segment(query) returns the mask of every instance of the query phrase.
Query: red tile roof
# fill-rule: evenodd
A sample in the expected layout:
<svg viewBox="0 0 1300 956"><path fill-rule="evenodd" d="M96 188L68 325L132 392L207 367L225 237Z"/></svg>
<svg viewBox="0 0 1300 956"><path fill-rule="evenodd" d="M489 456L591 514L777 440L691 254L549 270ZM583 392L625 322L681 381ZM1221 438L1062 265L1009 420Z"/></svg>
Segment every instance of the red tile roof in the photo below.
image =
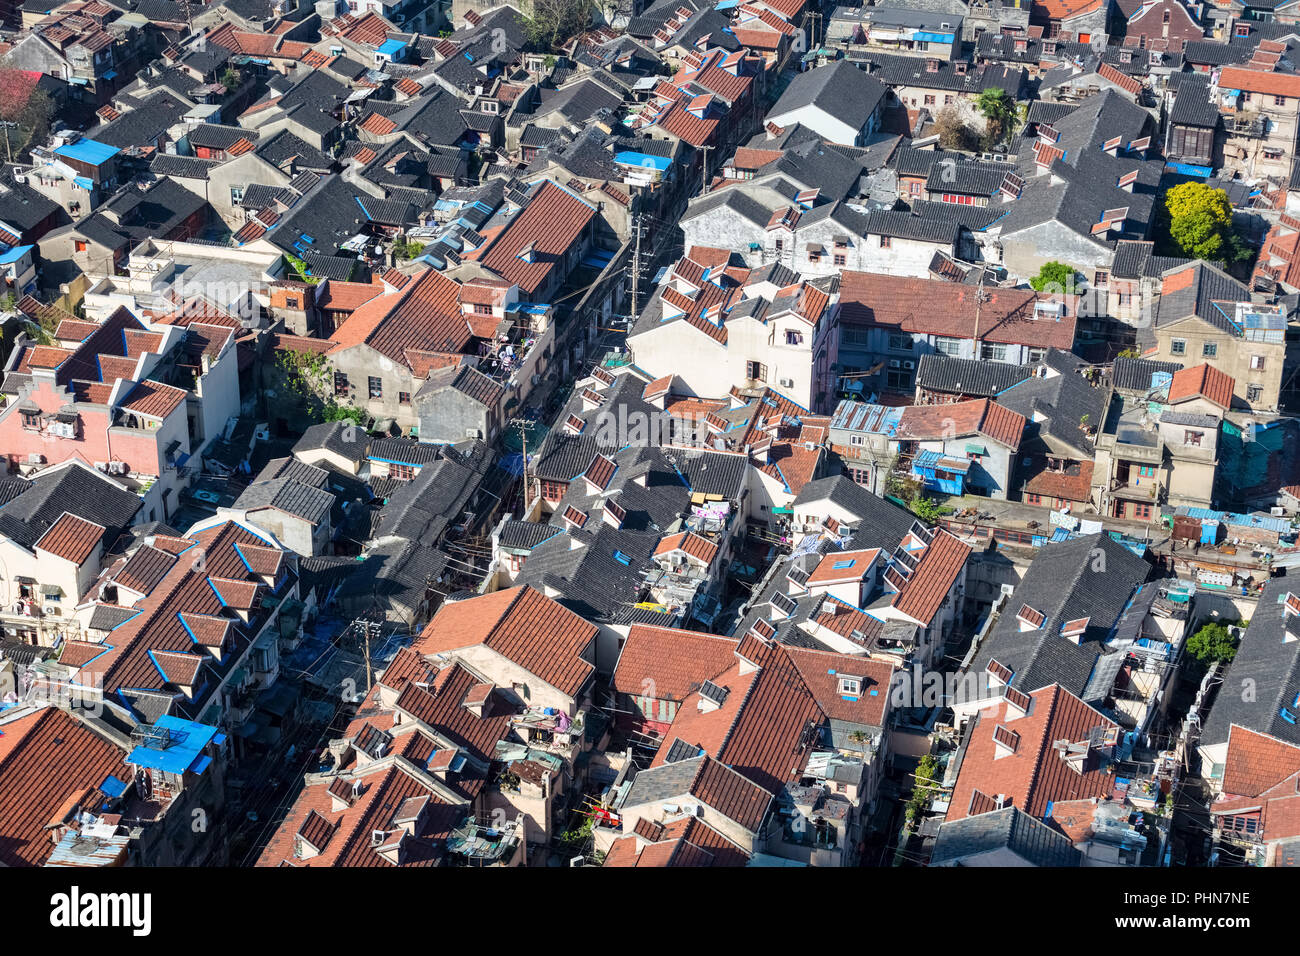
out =
<svg viewBox="0 0 1300 956"><path fill-rule="evenodd" d="M1230 727L1222 784L1224 793L1236 796L1256 797L1286 778L1300 771L1300 747L1236 725Z"/></svg>
<svg viewBox="0 0 1300 956"><path fill-rule="evenodd" d="M989 399L973 400L939 405L911 406L904 408L897 430L897 438L913 440L933 440L979 434L1008 447L1013 451L1018 449L1026 424L1023 416Z"/></svg>
<svg viewBox="0 0 1300 956"><path fill-rule="evenodd" d="M710 680L734 665L737 642L733 639L706 633L645 625L633 625L630 629L614 669L611 685L615 691L635 696L646 696L661 700L682 701L706 680Z"/></svg>
<svg viewBox="0 0 1300 956"><path fill-rule="evenodd" d="M563 260L596 215L595 207L553 181L547 180L531 197L526 207L506 227L480 258L483 265L520 287L523 292L531 294L543 285L558 263ZM520 258L520 254L531 247L531 262Z"/></svg>
<svg viewBox="0 0 1300 956"><path fill-rule="evenodd" d="M75 718L57 708L47 707L27 716L0 725L0 853L0 866L41 866L54 849L45 827L73 796L91 788L98 788L110 774L125 780L130 771L124 765L125 752L91 731Z"/></svg>
<svg viewBox="0 0 1300 956"><path fill-rule="evenodd" d="M1103 62L1097 68L1097 75L1124 90L1135 97L1140 95L1142 88L1142 83L1135 78L1121 72L1111 64Z"/></svg>
<svg viewBox="0 0 1300 956"><path fill-rule="evenodd" d="M772 793L800 775L803 768L797 745L810 723L822 724L829 718L882 727L886 714L892 666L877 661L759 641L748 634L737 649L737 656L751 660L759 669L742 675L739 663L711 680L730 692L720 708L703 712L698 707L698 694L692 694L680 707L665 742L678 738L701 749ZM845 699L839 689L839 673L862 677L863 693L856 699ZM659 749L652 765L661 766L667 756L667 744Z"/></svg>
<svg viewBox="0 0 1300 956"><path fill-rule="evenodd" d="M333 781L317 783L304 789L256 863L260 867L291 865L311 868L334 867L388 867L393 865L373 850L370 835L376 831L397 832L392 819L409 799L427 797L432 807L425 814L423 826L403 842L407 866L433 866L440 858L443 841L465 815L465 806L447 803L440 794L418 778L421 768L404 759L347 777L348 788L355 779L364 785L361 794L336 812ZM318 855L304 859L296 855L295 845L303 827L326 844ZM308 822L313 815L319 816L326 826ZM326 840L325 826L332 828ZM406 735L418 739L419 733Z"/></svg>
<svg viewBox="0 0 1300 956"><path fill-rule="evenodd" d="M1025 483L1026 494L1036 494L1052 498L1058 498L1073 502L1087 502L1091 494L1092 479L1095 466L1094 461L1083 461L1078 464L1078 474L1073 475L1049 470L1044 466Z"/></svg>
<svg viewBox="0 0 1300 956"><path fill-rule="evenodd" d="M471 333L458 305L459 285L436 270L429 269L421 273L402 290L374 297L360 306L331 336L332 350L336 351L362 344L366 344L395 361L405 362L407 348L460 353L471 339Z"/></svg>
<svg viewBox="0 0 1300 956"><path fill-rule="evenodd" d="M1246 92L1293 97L1300 97L1300 75L1278 73L1232 66L1222 68L1219 83L1219 89L1235 89Z"/></svg>
<svg viewBox="0 0 1300 956"><path fill-rule="evenodd" d="M1056 747L1057 742L1080 743L1096 728L1118 728L1117 724L1056 684L1032 693L1031 714L1016 719L1005 703L981 711L976 717L950 803L947 820L959 820L993 806L982 806L976 800L977 793L990 801L1002 794L1006 805L1012 805L1041 820L1049 802L1073 800L1107 796L1113 788L1114 777L1106 772L1097 752L1090 753L1080 773L1067 764ZM997 728L1004 726L1018 734L1019 740L1015 753L1001 755L993 737Z"/></svg>
<svg viewBox="0 0 1300 956"><path fill-rule="evenodd" d="M121 407L140 414L155 418L164 419L183 405L189 393L184 389L151 380L147 380L136 385L121 403Z"/></svg>
<svg viewBox="0 0 1300 956"><path fill-rule="evenodd" d="M849 271L843 271L841 278L841 315L844 323L893 328L903 331L966 338L974 336L977 298L975 287L945 281ZM1035 306L1041 296L1031 290L1003 289L984 289L987 298L979 308L979 333L981 341L1058 348L1069 351L1074 344L1076 320L1075 297L1065 296L1066 315L1057 320L1050 318L1035 318Z"/></svg>
<svg viewBox="0 0 1300 956"><path fill-rule="evenodd" d="M597 634L596 627L531 587L517 587L462 601L445 604L427 626L413 647L426 656L473 646L486 646L568 696L576 695L595 668L581 656Z"/></svg>
<svg viewBox="0 0 1300 956"><path fill-rule="evenodd" d="M35 547L48 552L79 566L92 554L101 541L106 530L103 526L66 512L36 541Z"/></svg>
<svg viewBox="0 0 1300 956"><path fill-rule="evenodd" d="M617 839L611 846L602 865L608 867L659 867L704 866L739 867L747 863L750 856L717 831L697 818L687 817L664 824L653 824L644 819L639 822L636 833Z"/></svg>
<svg viewBox="0 0 1300 956"><path fill-rule="evenodd" d="M679 550L707 564L711 563L718 552L718 545L692 532L684 532L664 536L658 544L654 552L655 556L665 555Z"/></svg>
<svg viewBox="0 0 1300 956"><path fill-rule="evenodd" d="M1225 409L1230 408L1235 387L1235 379L1206 362L1197 366L1181 369L1173 374L1168 397L1171 404L1197 397L1202 397Z"/></svg>
<svg viewBox="0 0 1300 956"><path fill-rule="evenodd" d="M1031 10L1035 13L1054 20L1064 20L1095 11L1105 4L1105 0L1033 0Z"/></svg>
<svg viewBox="0 0 1300 956"><path fill-rule="evenodd" d="M937 530L932 542L925 550L918 565L894 599L892 607L926 627L932 622L961 572L972 549L947 531Z"/></svg>
<svg viewBox="0 0 1300 956"><path fill-rule="evenodd" d="M816 567L809 576L806 583L809 587L828 584L862 580L872 567L874 562L880 553L879 549L865 549L856 551L836 551L823 555Z"/></svg>

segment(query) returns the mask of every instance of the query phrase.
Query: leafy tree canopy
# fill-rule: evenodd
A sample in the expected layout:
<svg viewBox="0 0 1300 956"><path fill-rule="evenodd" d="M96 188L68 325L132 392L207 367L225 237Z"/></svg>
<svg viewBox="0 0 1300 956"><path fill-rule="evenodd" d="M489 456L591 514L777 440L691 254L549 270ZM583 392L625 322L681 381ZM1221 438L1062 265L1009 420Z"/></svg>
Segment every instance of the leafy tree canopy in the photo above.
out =
<svg viewBox="0 0 1300 956"><path fill-rule="evenodd" d="M1071 266L1058 261L1049 261L1042 266L1036 276L1030 279L1030 285L1036 291L1062 294L1073 292L1075 285L1076 270Z"/></svg>

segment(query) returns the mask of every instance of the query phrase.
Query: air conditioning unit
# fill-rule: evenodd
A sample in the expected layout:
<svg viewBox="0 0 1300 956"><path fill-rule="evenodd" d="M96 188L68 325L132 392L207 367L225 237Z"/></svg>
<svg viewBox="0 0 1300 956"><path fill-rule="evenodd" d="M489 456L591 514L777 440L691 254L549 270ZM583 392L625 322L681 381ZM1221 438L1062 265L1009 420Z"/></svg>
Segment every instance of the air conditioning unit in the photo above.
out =
<svg viewBox="0 0 1300 956"><path fill-rule="evenodd" d="M1285 508L1278 506L1274 506L1270 508L1270 516L1279 517L1285 516L1286 513Z"/></svg>
<svg viewBox="0 0 1300 956"><path fill-rule="evenodd" d="M907 370L911 370L915 369L915 365L914 361L907 360L903 362L903 368Z"/></svg>
<svg viewBox="0 0 1300 956"><path fill-rule="evenodd" d="M44 456L39 453L29 453L27 456L27 464L35 465L36 464L42 464L44 461Z"/></svg>
<svg viewBox="0 0 1300 956"><path fill-rule="evenodd" d="M791 388L795 385L793 379L787 378L781 378L780 383L781 387Z"/></svg>
<svg viewBox="0 0 1300 956"><path fill-rule="evenodd" d="M480 434L479 430L475 428L467 428L465 431L465 437L471 439L475 439L479 438Z"/></svg>
<svg viewBox="0 0 1300 956"><path fill-rule="evenodd" d="M42 608L44 614L48 616L61 616L61 610L58 605L47 605Z"/></svg>

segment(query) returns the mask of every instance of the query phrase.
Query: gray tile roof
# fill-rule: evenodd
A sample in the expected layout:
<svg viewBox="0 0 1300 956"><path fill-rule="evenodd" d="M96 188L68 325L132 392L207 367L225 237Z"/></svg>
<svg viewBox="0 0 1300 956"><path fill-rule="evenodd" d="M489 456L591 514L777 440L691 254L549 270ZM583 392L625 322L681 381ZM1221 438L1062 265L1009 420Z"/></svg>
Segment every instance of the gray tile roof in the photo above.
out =
<svg viewBox="0 0 1300 956"><path fill-rule="evenodd" d="M315 525L325 519L334 503L334 495L291 478L277 478L251 484L240 495L233 506L242 510L251 510L269 507L303 519Z"/></svg>
<svg viewBox="0 0 1300 956"><path fill-rule="evenodd" d="M1190 268L1195 272L1192 281L1172 292L1162 294L1156 308L1155 326L1160 327L1195 316L1224 332L1236 336L1241 334L1231 316L1232 310L1219 307L1215 304L1250 301L1251 295L1247 287L1217 267L1198 259Z"/></svg>
<svg viewBox="0 0 1300 956"><path fill-rule="evenodd" d="M1048 374L1042 377L1033 376L1001 392L998 397L998 403L1022 415L1031 423L1027 431L1063 444L1078 453L1077 457L1092 458L1095 443L1080 427L1085 415L1095 428L1100 421L1107 404L1107 393L1104 388L1091 386L1076 370L1082 362L1072 354L1051 349L1044 361Z"/></svg>
<svg viewBox="0 0 1300 956"><path fill-rule="evenodd" d="M1112 245L1119 238L1144 238L1149 233L1157 188L1163 172L1163 162L1125 153L1112 156L1100 148L1109 138L1120 137L1123 145L1157 133L1149 113L1110 89L1089 97L1052 123L1059 135L1056 145L1064 154L1053 163L1050 176L1038 174L1034 150L1038 138L1036 126L1027 128L1034 134L1021 136L1018 162L1025 185L1020 197L1009 205L1009 213L999 222L1004 237L1053 220L1090 240ZM1120 234L1094 237L1092 231L1107 210L1127 208L1128 212ZM1131 192L1118 188L1118 179L1135 170L1139 174Z"/></svg>
<svg viewBox="0 0 1300 956"><path fill-rule="evenodd" d="M971 672L981 674L992 659L1013 671L1011 686L1029 693L1056 683L1085 700L1093 671L1104 650L1103 643L1121 617L1135 589L1151 575L1151 565L1103 533L1043 546L1038 552L984 644L977 650ZM1024 603L1046 616L1041 628L1022 632L1016 614ZM1089 626L1078 646L1060 634L1063 623L1088 617Z"/></svg>
<svg viewBox="0 0 1300 956"><path fill-rule="evenodd" d="M862 130L888 92L882 82L847 60L838 60L831 64L797 74L769 112L769 117L777 117L807 107L812 106L830 115L854 129Z"/></svg>
<svg viewBox="0 0 1300 956"><path fill-rule="evenodd" d="M72 465L39 473L30 480L27 490L0 506L0 514L22 525L33 543L67 511L107 528L105 539L108 544L129 525L141 506L140 498L111 480L81 466Z"/></svg>
<svg viewBox="0 0 1300 956"><path fill-rule="evenodd" d="M480 474L456 461L441 459L421 469L419 475L391 495L375 534L375 538L399 537L432 547L440 543L448 526L460 519L481 479Z"/></svg>
<svg viewBox="0 0 1300 956"><path fill-rule="evenodd" d="M918 388L928 389L977 397L992 397L1029 377L1032 373L1032 366L1023 366L1004 363L952 357L938 353L922 355L918 366L916 382Z"/></svg>
<svg viewBox="0 0 1300 956"><path fill-rule="evenodd" d="M974 856L1002 849L1010 850L1031 865L1043 867L1071 867L1080 865L1082 856L1066 836L1014 806L1008 806L1002 809L964 818L941 825L931 856L930 866L956 864Z"/></svg>
<svg viewBox="0 0 1300 956"><path fill-rule="evenodd" d="M358 462L366 458L369 441L369 437L364 430L349 423L339 421L321 423L308 427L292 448L294 454L316 450L325 450L335 453L348 460Z"/></svg>
<svg viewBox="0 0 1300 956"><path fill-rule="evenodd" d="M863 235L879 235L908 240L956 245L961 227L955 221L942 219L926 218L906 212L890 211L875 211L868 214Z"/></svg>
<svg viewBox="0 0 1300 956"><path fill-rule="evenodd" d="M1215 744L1226 740L1233 724L1300 746L1300 725L1294 722L1300 715L1294 702L1300 691L1300 634L1297 617L1287 615L1282 601L1290 591L1300 592L1300 583L1288 573L1268 580L1236 655L1228 670L1204 727L1202 744ZM1284 708L1293 716L1291 721L1281 715ZM1242 693L1249 686L1254 693Z"/></svg>
<svg viewBox="0 0 1300 956"><path fill-rule="evenodd" d="M1173 104L1170 109L1169 120L1172 124L1212 129L1220 123L1220 114L1218 109L1210 100L1208 78L1197 82L1184 81L1180 84Z"/></svg>
<svg viewBox="0 0 1300 956"><path fill-rule="evenodd" d="M1141 392L1148 392L1152 386L1152 376L1159 373L1173 373L1184 367L1179 363L1154 361L1137 358L1119 357L1114 362L1112 377L1114 385L1117 389Z"/></svg>

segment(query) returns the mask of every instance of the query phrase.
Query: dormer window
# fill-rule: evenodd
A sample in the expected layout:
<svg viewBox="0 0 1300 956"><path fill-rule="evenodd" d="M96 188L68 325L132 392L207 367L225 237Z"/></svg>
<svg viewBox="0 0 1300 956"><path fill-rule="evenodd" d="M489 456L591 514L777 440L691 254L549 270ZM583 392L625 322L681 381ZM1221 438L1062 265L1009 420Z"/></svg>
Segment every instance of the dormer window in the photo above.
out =
<svg viewBox="0 0 1300 956"><path fill-rule="evenodd" d="M851 697L855 698L861 696L862 688L862 679L858 677L839 675L839 692L842 697Z"/></svg>

